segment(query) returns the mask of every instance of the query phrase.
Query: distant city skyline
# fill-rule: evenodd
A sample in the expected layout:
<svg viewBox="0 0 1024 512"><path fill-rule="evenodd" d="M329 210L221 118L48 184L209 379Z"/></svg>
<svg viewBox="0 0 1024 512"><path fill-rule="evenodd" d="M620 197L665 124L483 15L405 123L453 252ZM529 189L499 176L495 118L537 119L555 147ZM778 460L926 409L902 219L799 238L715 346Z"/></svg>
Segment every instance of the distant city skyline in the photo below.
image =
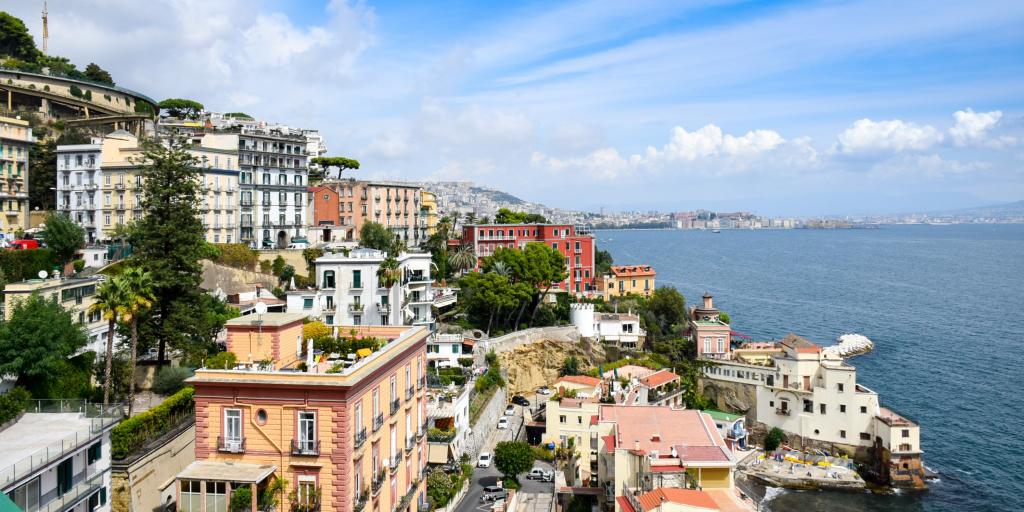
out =
<svg viewBox="0 0 1024 512"><path fill-rule="evenodd" d="M53 0L49 2L49 51L79 64L100 63L120 84L157 98L190 97L217 111L243 111L266 120L322 130L330 153L358 158L364 165L351 175L369 179L468 180L554 207L582 210L745 210L773 216L853 215L940 210L1008 203L1024 197L1024 4L1017 2L709 2L551 3L456 5L422 3L258 0L119 2ZM24 20L39 42L42 1L28 0L2 6Z"/></svg>

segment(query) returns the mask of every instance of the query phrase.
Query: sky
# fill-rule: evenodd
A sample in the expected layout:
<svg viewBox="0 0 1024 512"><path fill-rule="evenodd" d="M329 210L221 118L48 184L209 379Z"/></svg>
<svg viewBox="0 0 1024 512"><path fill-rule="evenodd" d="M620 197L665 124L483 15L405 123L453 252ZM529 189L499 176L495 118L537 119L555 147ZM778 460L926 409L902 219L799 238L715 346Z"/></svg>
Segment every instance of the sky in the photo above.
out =
<svg viewBox="0 0 1024 512"><path fill-rule="evenodd" d="M243 111L263 120L322 130L330 155L354 157L363 165L350 176L378 179L473 181L551 206L580 209L685 211L700 208L794 216L942 210L1024 200L1024 1L806 1L748 2L723 0L571 2L380 2L243 0L49 0L50 53L68 57L81 68L94 61L112 73L118 84L156 98L195 98L212 111ZM42 0L0 0L0 8L22 18L39 40Z"/></svg>

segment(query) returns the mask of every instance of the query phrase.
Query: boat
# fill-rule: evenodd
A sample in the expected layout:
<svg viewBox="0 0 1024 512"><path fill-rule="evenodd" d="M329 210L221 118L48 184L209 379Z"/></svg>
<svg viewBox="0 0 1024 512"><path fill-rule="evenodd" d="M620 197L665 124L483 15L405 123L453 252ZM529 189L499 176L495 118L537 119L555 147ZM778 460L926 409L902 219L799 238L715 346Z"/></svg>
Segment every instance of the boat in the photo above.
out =
<svg viewBox="0 0 1024 512"><path fill-rule="evenodd" d="M712 233L719 233L721 232L720 229L714 229L713 228Z"/></svg>

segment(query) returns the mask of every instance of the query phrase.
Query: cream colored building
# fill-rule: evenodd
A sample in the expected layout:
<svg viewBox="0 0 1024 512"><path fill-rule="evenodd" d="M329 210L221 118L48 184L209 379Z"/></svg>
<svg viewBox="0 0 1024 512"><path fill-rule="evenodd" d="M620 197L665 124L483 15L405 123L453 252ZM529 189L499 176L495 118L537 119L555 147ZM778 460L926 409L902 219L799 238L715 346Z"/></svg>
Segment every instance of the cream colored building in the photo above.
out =
<svg viewBox="0 0 1024 512"><path fill-rule="evenodd" d="M436 196L433 192L422 189L420 192L421 197L420 210L420 220L426 222L426 236L428 237L435 234L439 218Z"/></svg>
<svg viewBox="0 0 1024 512"><path fill-rule="evenodd" d="M0 232L7 238L13 238L15 232L28 228L29 150L35 141L28 121L0 116L0 202L3 212L0 222Z"/></svg>
<svg viewBox="0 0 1024 512"><path fill-rule="evenodd" d="M85 326L88 338L88 344L85 349L100 354L105 353L109 323L98 313L90 313L89 309L95 301L94 297L97 286L102 282L95 278L73 279L48 278L50 279L35 279L9 284L4 288L4 317L9 320L17 303L26 299L34 293L38 293L45 298L54 297L64 309L70 311L73 319ZM115 343L118 343L119 337L115 330Z"/></svg>
<svg viewBox="0 0 1024 512"><path fill-rule="evenodd" d="M130 133L119 130L86 144L57 146L57 208L86 230L86 238L89 243L112 239L118 226L142 217L142 182L144 178L139 171L143 150L137 137ZM237 150L194 144L188 151L196 158L201 169L205 194L198 214L205 224L207 241L215 243L230 243L238 240L237 199L239 172Z"/></svg>

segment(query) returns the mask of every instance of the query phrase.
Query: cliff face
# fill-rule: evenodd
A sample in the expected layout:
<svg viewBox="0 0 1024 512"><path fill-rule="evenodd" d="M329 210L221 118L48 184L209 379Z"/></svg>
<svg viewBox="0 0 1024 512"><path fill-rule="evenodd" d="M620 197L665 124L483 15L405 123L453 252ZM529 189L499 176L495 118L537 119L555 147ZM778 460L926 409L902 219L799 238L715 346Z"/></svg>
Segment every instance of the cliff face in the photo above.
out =
<svg viewBox="0 0 1024 512"><path fill-rule="evenodd" d="M752 419L756 419L756 408L757 404L756 387L752 385L711 380L702 378L699 382L699 391L714 403L716 409L737 414L743 414Z"/></svg>
<svg viewBox="0 0 1024 512"><path fill-rule="evenodd" d="M502 367L507 373L509 395L522 394L529 394L539 387L552 384L559 376L559 371L566 357L573 355L581 362L581 371L586 371L595 366L594 361L604 360L603 349L586 341L569 341L541 340L519 346L511 350L499 354Z"/></svg>

